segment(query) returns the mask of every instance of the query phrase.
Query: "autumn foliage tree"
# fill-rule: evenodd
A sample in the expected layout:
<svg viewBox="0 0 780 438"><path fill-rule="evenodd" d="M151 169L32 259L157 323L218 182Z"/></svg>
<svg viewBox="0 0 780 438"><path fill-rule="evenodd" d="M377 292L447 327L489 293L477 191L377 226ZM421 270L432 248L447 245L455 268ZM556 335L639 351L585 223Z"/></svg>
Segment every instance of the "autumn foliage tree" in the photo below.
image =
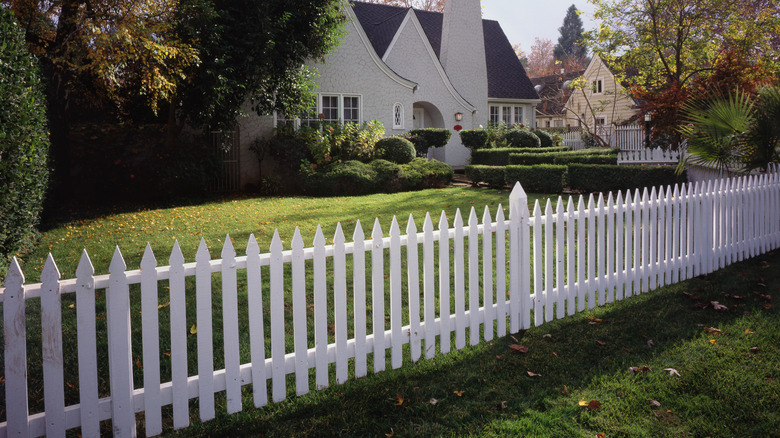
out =
<svg viewBox="0 0 780 438"><path fill-rule="evenodd" d="M528 54L528 59L527 72L530 77L538 77L553 74L555 70L554 46L551 40L547 39L541 39L537 37Z"/></svg>

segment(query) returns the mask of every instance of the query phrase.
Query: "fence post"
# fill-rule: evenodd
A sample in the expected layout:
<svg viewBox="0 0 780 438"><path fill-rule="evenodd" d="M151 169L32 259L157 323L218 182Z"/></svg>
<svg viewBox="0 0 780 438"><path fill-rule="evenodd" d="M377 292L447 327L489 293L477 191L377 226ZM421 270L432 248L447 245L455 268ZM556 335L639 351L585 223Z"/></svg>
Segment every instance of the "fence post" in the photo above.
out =
<svg viewBox="0 0 780 438"><path fill-rule="evenodd" d="M523 238L523 232L528 222L527 196L520 183L516 182L509 199L510 215L510 301L510 333L517 333L520 329L521 323L526 328L526 313L528 313L528 326L530 326L530 310L522 292L523 288L523 280L529 255L521 252L521 242Z"/></svg>
<svg viewBox="0 0 780 438"><path fill-rule="evenodd" d="M24 437L29 435L27 371L25 307L24 276L16 258L13 256L4 284L5 288L3 306L4 340L5 357L4 361L6 384L5 390L7 427L7 437L17 436Z"/></svg>

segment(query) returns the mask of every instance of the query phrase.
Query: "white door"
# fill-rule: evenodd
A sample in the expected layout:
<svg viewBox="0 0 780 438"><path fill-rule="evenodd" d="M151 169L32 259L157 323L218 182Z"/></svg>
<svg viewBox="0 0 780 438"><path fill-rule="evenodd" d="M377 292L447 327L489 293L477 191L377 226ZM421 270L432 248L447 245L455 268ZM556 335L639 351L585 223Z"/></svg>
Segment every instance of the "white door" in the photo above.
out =
<svg viewBox="0 0 780 438"><path fill-rule="evenodd" d="M425 113L423 108L413 108L413 115L414 118L413 123L413 129L421 129L425 127L425 123L424 116L425 118Z"/></svg>

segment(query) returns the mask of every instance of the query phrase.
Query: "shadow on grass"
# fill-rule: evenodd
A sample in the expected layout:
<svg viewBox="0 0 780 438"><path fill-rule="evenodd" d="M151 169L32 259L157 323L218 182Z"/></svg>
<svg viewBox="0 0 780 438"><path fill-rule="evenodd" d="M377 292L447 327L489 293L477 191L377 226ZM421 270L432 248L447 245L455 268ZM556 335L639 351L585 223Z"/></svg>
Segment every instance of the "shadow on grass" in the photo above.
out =
<svg viewBox="0 0 780 438"><path fill-rule="evenodd" d="M610 436L776 436L780 427L780 389L778 385L780 322L770 297L780 295L780 269L780 250L720 271L537 327L522 333L389 371L282 402L257 410L251 404L251 386L245 387L244 412L233 415L224 414L224 406L216 420L201 425L193 416L193 426L180 434L197 436L238 435L297 436L400 436L437 435L592 436L601 431ZM594 411L580 406L580 401L599 400L603 405ZM521 342L529 351L521 355L508 347ZM712 300L728 306L728 310L714 310ZM647 371L629 372L629 367L649 367ZM681 376L672 376L663 368L674 368ZM652 399L661 400L662 406L651 406ZM706 331L718 327L721 333Z"/></svg>

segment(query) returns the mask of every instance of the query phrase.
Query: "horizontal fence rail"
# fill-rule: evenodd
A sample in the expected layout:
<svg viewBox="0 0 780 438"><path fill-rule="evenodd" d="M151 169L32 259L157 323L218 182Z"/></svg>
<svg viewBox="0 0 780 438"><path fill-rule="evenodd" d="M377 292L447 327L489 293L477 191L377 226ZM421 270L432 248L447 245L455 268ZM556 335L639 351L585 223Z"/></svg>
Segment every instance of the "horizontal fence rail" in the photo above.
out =
<svg viewBox="0 0 780 438"><path fill-rule="evenodd" d="M242 411L242 386L250 385L255 408L286 399L292 390L298 395L347 381L351 369L356 378L383 371L388 362L393 369L403 366L405 344L412 362L486 341L709 272L780 247L780 179L776 168L770 173L753 176L603 195L535 205L529 212L526 194L518 183L510 195L508 221L499 205L494 218L486 207L480 221L473 208L464 222L459 210L451 222L442 211L436 230L431 216L427 214L420 231L410 215L404 235L395 217L387 234L376 220L369 236L358 222L349 243L339 224L330 243L318 228L312 247L306 248L297 229L287 250L276 232L265 254L251 235L243 256L238 256L228 235L218 260L212 260L206 243L202 240L194 262L186 263L177 242L173 247L167 266L160 266L148 245L139 270L128 270L118 247L107 275L96 275L85 250L74 279L62 280L54 260L49 256L38 284L26 285L20 264L14 258L0 294L3 309L6 421L0 424L0 437L64 436L66 429L80 428L82 436L100 436L102 421L109 420L115 436L134 436L139 423L150 437L163 432L163 407L172 405L168 426L178 430L191 424L189 400L196 399L201 422L215 418L215 394L224 392L227 413ZM75 293L77 350L67 354L77 356L78 396L65 398L62 298ZM43 411L30 413L27 338L26 332L40 323L42 349ZM221 315L224 368L216 370L213 337L215 311ZM107 335L108 388L99 389L98 369L105 361L96 344ZM131 326L133 303L140 300L141 326ZM161 332L169 333L171 353L161 354ZM97 313L105 311L105 333L96 328ZM133 338L140 338L141 353L133 356ZM239 333L239 321L248 318L248 333ZM161 367L169 368L170 380L162 378ZM294 387L288 388L286 375L294 375ZM238 297L246 295L246 306L239 306ZM249 349L242 364L241 345ZM142 383L133 380L142 367ZM188 349L187 336L198 338ZM198 366L187 365L191 354ZM24 316L39 307L39 314Z"/></svg>
<svg viewBox="0 0 780 438"><path fill-rule="evenodd" d="M685 152L681 150L664 150L659 147L652 149L622 150L618 153L617 164L621 165L646 164L668 164L670 165L677 164Z"/></svg>

